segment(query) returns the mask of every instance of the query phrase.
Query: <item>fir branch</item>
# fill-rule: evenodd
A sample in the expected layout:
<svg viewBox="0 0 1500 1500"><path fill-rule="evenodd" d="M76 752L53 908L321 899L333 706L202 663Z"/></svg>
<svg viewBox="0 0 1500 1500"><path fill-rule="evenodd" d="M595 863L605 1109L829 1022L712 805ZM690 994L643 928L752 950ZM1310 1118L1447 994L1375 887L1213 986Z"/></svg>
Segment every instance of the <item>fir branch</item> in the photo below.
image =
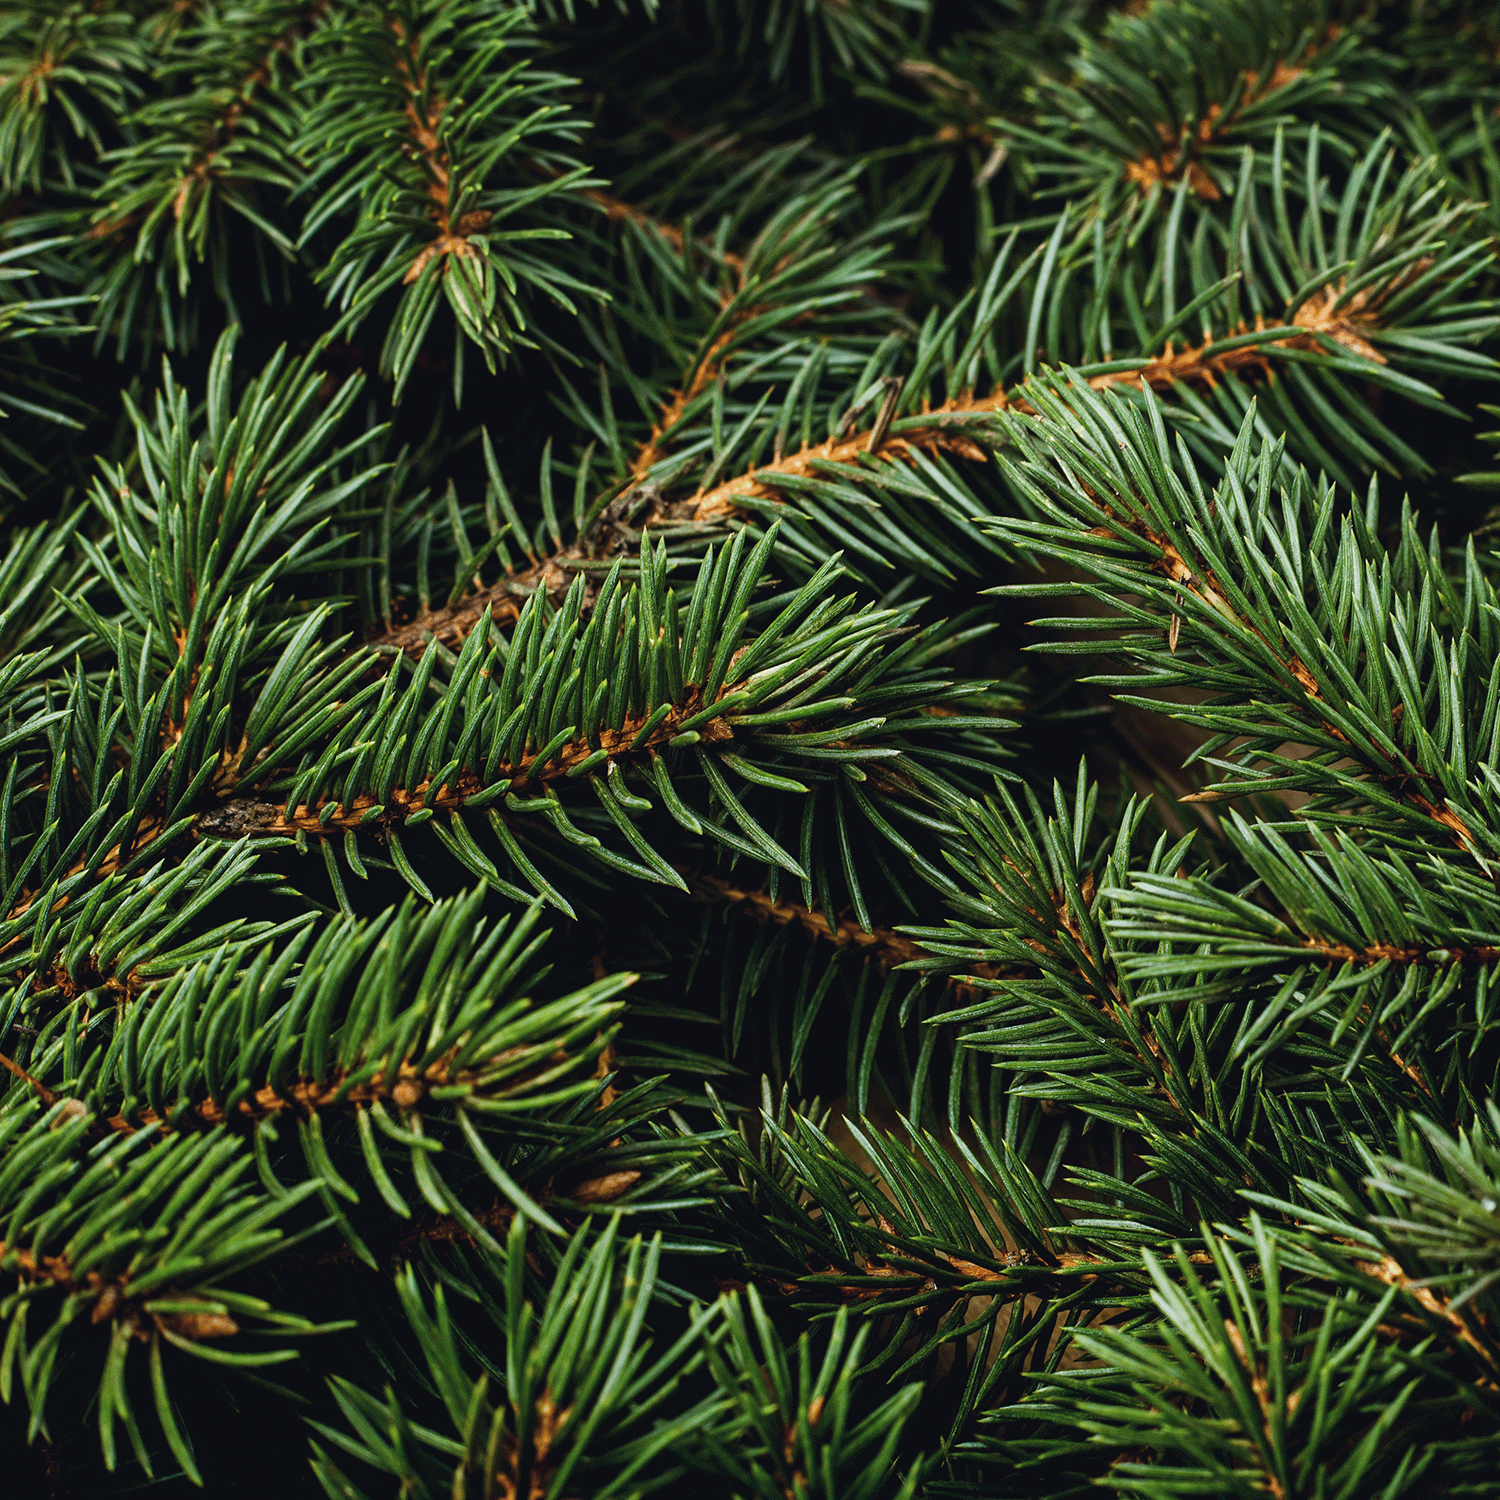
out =
<svg viewBox="0 0 1500 1500"><path fill-rule="evenodd" d="M1344 282L1319 288L1292 313L1290 334L1258 317L1254 328L1239 327L1220 335L1206 335L1201 346L1174 351L1170 343L1162 354L1129 368L1087 377L1085 382L1096 391L1118 387L1167 393L1184 386L1200 385L1211 388L1228 376L1270 372L1276 351L1289 350L1318 354L1335 344L1377 364L1388 363L1384 355L1367 341L1365 331L1379 326L1380 307L1429 266L1420 263L1385 284L1344 295ZM826 465L857 466L865 454L900 454L912 448L952 452L964 458L982 460L996 440L982 421L966 421L1008 411L1037 415L1023 386L1011 390L997 389L984 397L962 392L927 411L838 440L832 438L743 473L693 497L693 519L704 521L740 516L742 500L773 497L779 476L816 476Z"/></svg>
<svg viewBox="0 0 1500 1500"><path fill-rule="evenodd" d="M726 744L734 740L733 730L721 715L703 719L702 693L693 693L662 716L642 714L626 718L620 729L601 728L594 740L583 738L566 742L539 765L535 755L511 764L502 760L494 764L493 776L461 771L436 781L424 780L411 787L390 787L379 804L371 792L333 803L298 803L295 807L263 801L256 796L234 797L194 817L193 832L202 837L284 836L299 832L318 836L347 831L373 831L411 821L417 814L457 811L499 781L506 781L508 795L535 796L576 773L578 767L602 756L619 765L628 754L649 762L655 753L673 744L684 732L681 725L694 719L698 744ZM725 684L724 698L744 693L742 683Z"/></svg>
<svg viewBox="0 0 1500 1500"><path fill-rule="evenodd" d="M449 155L438 135L449 102L429 89L427 73L415 43L400 17L392 17L389 24L396 41L395 74L407 97L403 113L410 124L411 153L420 160L424 168L433 205L431 214L439 235L422 248L401 280L405 286L417 280L432 261L444 256L465 257L482 253L470 246L468 236L482 232L492 222L493 214L485 209L462 215L450 229L450 196L452 185Z"/></svg>
<svg viewBox="0 0 1500 1500"><path fill-rule="evenodd" d="M168 1285L153 1300L183 1309L175 1311L148 1311L145 1297L128 1295L129 1278L119 1275L107 1277L94 1268L79 1274L65 1255L37 1257L26 1247L16 1246L8 1256L5 1244L0 1241L0 1265L16 1272L23 1284L51 1289L92 1302L91 1323L111 1321L128 1337L140 1342L149 1342L152 1329L192 1341L230 1337L240 1332L240 1325L220 1307L201 1295L188 1295ZM203 1311L188 1310L194 1302L202 1305Z"/></svg>
<svg viewBox="0 0 1500 1500"><path fill-rule="evenodd" d="M567 565L590 557L593 549L580 542L514 571L453 604L426 611L408 623L390 627L369 638L369 646L383 653L402 653L419 658L434 639L450 651L457 651L481 621L488 619L497 625L514 624L532 596L539 594L559 603L577 576Z"/></svg>
<svg viewBox="0 0 1500 1500"><path fill-rule="evenodd" d="M200 1472L173 1411L163 1350L243 1369L275 1365L297 1357L284 1341L323 1329L225 1284L238 1273L296 1241L278 1224L314 1191L312 1183L268 1199L248 1191L241 1181L250 1162L242 1142L226 1138L181 1138L146 1151L147 1138L111 1140L84 1165L70 1161L89 1129L88 1115L62 1102L41 1113L30 1099L18 1107L9 1099L0 1115L0 1150L6 1159L11 1230L0 1268L17 1273L18 1289L0 1303L0 1315L10 1325L0 1369L0 1387L11 1393L19 1365L22 1397L30 1408L34 1430L45 1430L47 1403L60 1373L48 1352L70 1322L109 1323L98 1386L98 1434L107 1464L114 1465L118 1427L123 1423L137 1460L149 1476L152 1468L124 1375L133 1345L145 1344L152 1371L152 1405L172 1456L196 1482ZM282 1347L215 1349L210 1341L229 1338L248 1325L280 1337ZM178 1214L187 1193L195 1198L192 1214ZM112 1225L113 1233L96 1232L101 1219ZM29 1160L34 1170L23 1175L15 1169Z"/></svg>

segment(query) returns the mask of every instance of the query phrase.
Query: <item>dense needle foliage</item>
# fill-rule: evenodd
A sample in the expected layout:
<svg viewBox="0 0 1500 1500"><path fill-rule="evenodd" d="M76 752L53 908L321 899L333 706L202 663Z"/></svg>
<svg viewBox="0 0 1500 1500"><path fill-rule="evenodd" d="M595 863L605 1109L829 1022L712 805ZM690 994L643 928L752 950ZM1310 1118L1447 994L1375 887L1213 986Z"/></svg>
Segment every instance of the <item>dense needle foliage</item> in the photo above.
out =
<svg viewBox="0 0 1500 1500"><path fill-rule="evenodd" d="M426 1500L1068 1500L1088 1494L1338 1500L1500 1494L1500 430L1500 5L1379 0L13 0L0 17L0 1404L6 1496L237 1495Z"/></svg>

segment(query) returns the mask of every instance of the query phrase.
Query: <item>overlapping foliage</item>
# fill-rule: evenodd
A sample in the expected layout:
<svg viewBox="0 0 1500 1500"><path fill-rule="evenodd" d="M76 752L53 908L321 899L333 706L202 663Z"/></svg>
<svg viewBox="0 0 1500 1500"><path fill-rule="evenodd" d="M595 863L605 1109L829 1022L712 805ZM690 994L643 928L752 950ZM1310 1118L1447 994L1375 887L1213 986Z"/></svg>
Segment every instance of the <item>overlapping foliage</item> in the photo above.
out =
<svg viewBox="0 0 1500 1500"><path fill-rule="evenodd" d="M1500 759L1500 607L1494 569L1497 17L1482 8L1228 0L616 4L450 0L130 1L13 7L0 25L0 1391L37 1495L256 1486L285 1494L897 1500L1083 1495L1483 1495L1500 1457Z"/></svg>

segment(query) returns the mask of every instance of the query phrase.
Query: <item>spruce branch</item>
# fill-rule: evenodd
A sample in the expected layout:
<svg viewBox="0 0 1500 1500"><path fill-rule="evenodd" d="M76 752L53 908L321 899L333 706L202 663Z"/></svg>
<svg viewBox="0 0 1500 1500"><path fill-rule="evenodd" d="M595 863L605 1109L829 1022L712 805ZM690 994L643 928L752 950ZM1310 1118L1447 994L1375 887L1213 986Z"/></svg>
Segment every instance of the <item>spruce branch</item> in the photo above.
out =
<svg viewBox="0 0 1500 1500"><path fill-rule="evenodd" d="M1201 709L1180 714L1211 732L1207 755L1239 740L1232 759L1212 761L1234 775L1205 789L1212 796L1297 788L1320 794L1330 819L1344 820L1351 796L1387 820L1409 820L1456 844L1486 867L1491 841L1477 760L1488 760L1489 725L1480 699L1490 676L1480 651L1464 650L1470 686L1438 701L1408 674L1429 651L1446 658L1459 643L1422 627L1413 641L1416 601L1405 590L1389 621L1361 623L1341 648L1317 625L1334 578L1377 591L1379 550L1357 510L1336 526L1333 488L1316 495L1304 474L1296 479L1296 501L1276 522L1269 511L1280 455L1270 445L1252 457L1250 417L1243 426L1226 482L1210 497L1198 483L1180 443L1174 453L1158 416L1101 402L1075 385L1056 380L1034 399L1048 414L1048 444L1077 463L1076 511L1056 488L1048 499L1034 481L1041 468L1009 466L1017 481L1052 517L1087 516L1099 540L1057 547L1049 521L1007 523L1014 540L1030 533L1038 550L1068 556L1094 575L1141 589L1142 605L1106 622L1138 630L1150 619L1192 621L1193 652L1179 653L1180 630L1169 628L1164 652L1137 633L1126 649L1149 669L1139 684L1200 681L1218 695ZM1409 514L1405 519L1400 556L1438 582ZM1459 632L1467 632L1468 609L1445 576L1441 585ZM1319 556L1306 572L1283 548L1315 538ZM1245 702L1239 675L1255 662L1257 706ZM1313 747L1302 759L1281 752L1288 739ZM1460 760L1440 754L1433 732L1441 714L1445 747ZM1372 648L1360 663L1348 659L1352 642ZM1489 587L1475 570L1466 585L1483 596ZM1143 466L1120 457L1124 450L1152 454ZM1276 683L1274 709L1264 698L1268 681ZM1322 816L1322 800L1303 816Z"/></svg>
<svg viewBox="0 0 1500 1500"><path fill-rule="evenodd" d="M546 212L594 183L569 153L583 126L558 98L568 80L526 64L533 43L527 12L403 1L355 6L322 35L304 87L318 99L309 115L302 148L311 159L327 158L313 171L309 191L320 190L303 223L303 246L327 228L341 235L322 274L329 301L341 308L340 333L358 326L387 292L402 288L382 349L381 369L394 380L399 400L442 298L455 319L454 395L462 398L462 344L473 341L491 370L515 348L534 343L521 291L536 291L571 314L576 298L598 295L554 254L543 256L530 247L534 241L568 241L569 233ZM350 131L351 112L364 122Z"/></svg>
<svg viewBox="0 0 1500 1500"><path fill-rule="evenodd" d="M1080 1329L1073 1337L1095 1366L1048 1373L1040 1397L994 1412L995 1424L1037 1418L1089 1436L1109 1463L1104 1481L1128 1494L1156 1496L1174 1481L1231 1495L1302 1495L1425 1467L1424 1432L1437 1419L1456 1425L1464 1411L1482 1411L1483 1395L1451 1383L1434 1361L1409 1361L1384 1321L1396 1291L1354 1299L1305 1281L1290 1269L1294 1257L1268 1226L1254 1218L1238 1249L1211 1242L1213 1262L1207 1278L1178 1249L1173 1262L1146 1253L1158 1318L1152 1330ZM1481 1437L1458 1444L1450 1460L1454 1472L1479 1472L1491 1443ZM1192 1414L1200 1405L1217 1415L1211 1426L1199 1429ZM1051 1451L1077 1460L1079 1449L1059 1443Z"/></svg>
<svg viewBox="0 0 1500 1500"><path fill-rule="evenodd" d="M250 1158L238 1139L183 1138L147 1152L147 1138L117 1139L82 1161L79 1150L90 1127L89 1115L63 1100L42 1112L34 1102L6 1100L0 1115L0 1151L5 1155L10 1237L0 1255L0 1270L17 1275L16 1289L0 1303L9 1330L0 1367L0 1390L21 1395L30 1411L31 1432L46 1432L48 1396L59 1374L59 1339L68 1325L85 1316L92 1325L108 1324L98 1392L98 1433L107 1467L116 1465L118 1428L123 1422L136 1460L149 1476L153 1469L134 1410L125 1370L134 1346L147 1346L154 1411L174 1459L196 1480L199 1470L174 1412L165 1373L168 1349L223 1367L262 1368L298 1358L286 1341L325 1330L225 1283L296 1240L278 1223L315 1190L312 1183L269 1199L243 1186ZM280 1338L280 1348L219 1347L247 1323Z"/></svg>
<svg viewBox="0 0 1500 1500"><path fill-rule="evenodd" d="M198 918L229 892L253 884L254 852L245 846L202 845L171 866L163 860L136 875L95 869L93 881L81 870L39 892L22 895L0 925L0 972L15 1014L31 1017L84 998L87 1010L135 999L148 985L213 952L237 953L257 942L291 935L302 919L279 924L241 917L200 931ZM141 881L153 899L148 906L140 900Z"/></svg>
<svg viewBox="0 0 1500 1500"><path fill-rule="evenodd" d="M82 1409L127 1488L167 1465L212 1488L250 1456L185 1369L255 1380L348 1314L364 1343L326 1342L327 1384L302 1385L324 1491L550 1500L728 1490L766 1500L1067 1500L1100 1485L1141 1498L1485 1491L1500 1453L1496 1064L1500 1014L1500 630L1474 410L1496 378L1494 26L1436 0L1410 15L1247 0L936 7L923 0L592 7L436 0L23 4L0 20L0 407L0 1144L0 1393L35 1437ZM89 358L85 326L145 369L170 352L158 396ZM273 1489L286 1459L275 1420L255 1452Z"/></svg>
<svg viewBox="0 0 1500 1500"><path fill-rule="evenodd" d="M692 1197L706 1174L690 1169L691 1141L636 1139L637 1121L652 1106L650 1082L620 1093L601 1072L631 974L613 975L556 1000L535 1006L520 990L537 977L537 908L519 922L477 922L483 887L462 900L443 903L419 916L411 905L366 924L340 919L249 955L245 943L196 958L118 1017L112 1034L80 1041L76 1013L66 1029L52 1023L31 1043L26 1064L0 1059L25 1090L46 1105L86 1119L91 1134L166 1143L181 1137L249 1139L262 1182L273 1197L285 1192L272 1163L295 1172L318 1194L353 1255L374 1267L377 1262L351 1212L369 1217L350 1178L370 1183L379 1212L412 1221L411 1194L492 1250L498 1243L467 1202L477 1192L558 1233L557 1212L584 1213ZM213 1052L190 1056L199 1034L222 1039ZM288 1125L296 1136L297 1156L277 1144Z"/></svg>
<svg viewBox="0 0 1500 1500"><path fill-rule="evenodd" d="M0 193L42 195L48 176L69 193L79 190L81 171L103 152L114 124L140 96L148 58L129 17L72 5L38 13L23 5L12 9L0 27ZM74 161L81 147L84 161Z"/></svg>
<svg viewBox="0 0 1500 1500"><path fill-rule="evenodd" d="M1115 185L1123 183L1143 197L1180 187L1207 204L1231 197L1236 160L1245 144L1267 143L1290 121L1299 138L1315 140L1321 127L1344 157L1354 156L1375 132L1369 122L1399 108L1399 98L1379 60L1363 47L1363 25L1335 18L1323 7L1309 12L1259 0L1241 1L1198 10L1163 4L1109 17L1098 35L1081 37L1072 77L1039 81L1036 111L1028 120L996 118L991 125L1045 196L1107 202Z"/></svg>
<svg viewBox="0 0 1500 1500"><path fill-rule="evenodd" d="M674 251L681 255L689 246L689 238L682 228L653 215L640 206L599 188L587 188L582 195L602 209L609 222L627 221L642 228L648 228L661 236ZM691 242L693 250L704 253L720 261L737 274L743 274L746 258L736 252L712 246L700 237Z"/></svg>
<svg viewBox="0 0 1500 1500"><path fill-rule="evenodd" d="M431 821L441 841L467 869L510 895L522 891L475 842L463 814L482 809L511 871L565 911L569 902L517 840L513 818L543 817L553 846L568 859L683 888L682 878L638 826L634 814L660 808L678 829L778 867L827 898L829 873L803 864L787 847L789 836L811 849L821 819L832 818L848 840L851 817L941 888L947 879L897 825L913 813L918 827L958 799L953 777L988 771L1005 719L924 712L982 695L986 684L954 681L936 663L956 633L952 626L908 632L909 611L860 608L852 597L814 602L838 568L832 559L756 633L748 630L752 602L774 545L774 529L751 548L744 534L705 558L685 610L666 583L666 547L643 551L640 581L627 588L616 563L585 623L581 579L556 614L540 594L529 600L505 649L486 631L469 635L442 701L428 706L436 646L412 673L398 656L387 676L331 710L338 732L300 769L276 776L288 752L274 750L240 777L235 795L192 822L200 837L290 833L322 840L381 830L409 883L424 890L403 849L403 833ZM842 859L842 878L861 921L870 922L853 856ZM608 821L580 812L570 784L588 785ZM262 802L253 782L285 785L285 800ZM793 823L787 797L806 798Z"/></svg>
<svg viewBox="0 0 1500 1500"><path fill-rule="evenodd" d="M883 395L877 420L850 434L846 417L831 422L828 436L784 454L779 450L794 399L821 376L816 352L797 361L772 454L718 479L736 449L768 446L756 405L748 400L738 429L726 404L737 378L725 365L736 337L739 301L757 313L764 293L751 275L706 335L681 386L623 478L627 488L610 513L638 494L648 501L647 523L701 531L779 514L785 534L814 556L820 533L851 549L849 563L933 567L931 552L902 542L898 526L869 528L870 498L933 541L962 517L958 534L974 546L982 533L963 523L987 504L965 496L965 515L951 503L960 485L923 462L943 455L981 461L1007 438L1001 414L1035 412L1024 386L998 382L986 396L974 394L982 358L999 320L1047 251L1033 295L1025 365L1034 363L1038 312L1067 282L1055 269L1069 220L1065 213L1049 246L1039 246L1006 281L1011 246L996 258L973 308L965 347L941 352L964 309L919 338L909 381L870 363L843 403L848 414ZM1283 268L1274 262L1286 252L1265 234L1274 213L1250 208L1254 195L1247 154L1237 190L1267 260L1265 288L1245 287L1255 311L1247 321L1238 284L1245 266L1216 283L1200 275L1183 310L1203 320L1202 342L1176 346L1184 320L1173 292L1162 301L1160 332L1138 331L1140 356L1107 358L1079 373L1094 388L1158 392L1223 435L1206 449L1219 462L1234 440L1222 417L1226 402L1237 426L1254 392L1284 415L1289 400L1324 410L1354 376L1379 381L1405 397L1442 409L1439 393L1407 371L1432 369L1490 377L1492 364L1461 349L1489 319L1456 318L1440 355L1431 321L1478 270L1477 244L1460 249L1437 236L1462 226L1471 209L1455 204L1432 226L1420 218L1421 207L1436 204L1431 162L1415 166L1372 207L1354 244L1347 228L1317 255ZM529 590L563 588L572 570L617 544L605 512L575 540L472 595L381 638L381 643L411 651L430 633L453 647L490 602L507 614ZM1346 446L1361 465L1383 465L1395 435L1361 417ZM1372 144L1346 190L1351 203L1374 173L1385 183L1392 159L1383 135ZM693 490L683 480L697 470L673 452L701 441L704 419L711 418L715 459ZM1116 293L1106 280L1079 314L1084 327L1106 330ZM973 569L963 547L944 547L939 577ZM1316 444L1309 454L1342 478L1346 468ZM941 368L949 395L933 405L929 383ZM1090 232L1078 235L1068 260L1092 254ZM1304 217L1305 232L1323 215L1316 205ZM1294 442L1308 430L1288 415ZM1225 318L1216 331L1207 320L1216 307ZM1422 334L1405 333L1422 318Z"/></svg>
<svg viewBox="0 0 1500 1500"><path fill-rule="evenodd" d="M396 1280L402 1310L438 1401L431 1419L416 1421L407 1394L388 1389L384 1402L351 1380L336 1378L332 1387L344 1424L315 1423L314 1470L329 1495L361 1494L343 1470L351 1461L377 1474L396 1476L412 1495L450 1495L455 1479L468 1492L493 1496L565 1494L568 1486L607 1486L626 1478L635 1493L650 1493L682 1477L681 1445L700 1420L716 1415L718 1395L682 1402L677 1392L704 1360L689 1335L657 1353L645 1324L659 1275L661 1242L622 1239L613 1220L592 1241L586 1230L573 1236L551 1284L536 1297L526 1270L527 1235L518 1219L504 1247L481 1272L493 1292L487 1300L490 1323L481 1346L463 1335L440 1284L428 1298L413 1270ZM475 1352L499 1339L496 1355L480 1354L481 1374L470 1373Z"/></svg>
<svg viewBox="0 0 1500 1500"><path fill-rule="evenodd" d="M183 28L169 43L159 66L169 75L190 81L187 94L149 100L130 118L131 136L101 158L108 171L92 193L97 204L84 237L93 266L90 289L99 299L97 346L113 333L120 358L141 335L178 351L190 347L195 314L189 298L196 263L211 262L213 292L237 319L230 265L241 253L230 248L241 233L261 257L268 251L286 263L294 257L294 238L283 207L304 179L298 145L300 111L279 95L300 70L300 44L323 21L327 0L265 0L219 19L217 14Z"/></svg>
<svg viewBox="0 0 1500 1500"><path fill-rule="evenodd" d="M916 958L917 950L912 940L896 930L882 927L867 930L849 919L840 917L831 922L823 912L789 901L774 899L767 889L742 890L723 878L698 873L692 877L691 888L696 897L726 903L745 913L755 922L786 926L795 925L818 940L838 946L851 945L887 968Z"/></svg>

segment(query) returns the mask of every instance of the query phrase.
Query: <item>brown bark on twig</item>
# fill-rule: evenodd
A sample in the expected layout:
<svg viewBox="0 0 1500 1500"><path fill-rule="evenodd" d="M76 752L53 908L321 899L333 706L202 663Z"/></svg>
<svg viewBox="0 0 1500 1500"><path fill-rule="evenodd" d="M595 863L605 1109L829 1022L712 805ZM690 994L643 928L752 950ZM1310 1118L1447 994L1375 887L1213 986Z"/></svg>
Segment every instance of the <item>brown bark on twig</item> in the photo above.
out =
<svg viewBox="0 0 1500 1500"><path fill-rule="evenodd" d="M982 397L963 392L923 415L923 421L894 433L886 423L804 448L703 490L682 505L683 519L706 525L736 521L748 514L742 502L775 497L779 477L814 477L825 465L856 465L866 453L897 457L914 448L946 452L981 462L987 453L958 419L984 416L1012 409L1026 414L1032 410L1022 394L998 390ZM1380 304L1398 287L1357 293L1343 308L1336 307L1340 293L1332 287L1322 289L1298 309L1291 325L1302 331L1273 341L1205 354L1211 344L1161 354L1138 369L1094 377L1089 383L1098 390L1117 386L1165 391L1180 383L1211 385L1226 376L1268 370L1273 349L1319 350L1324 337L1365 358L1386 362L1365 335L1377 324ZM371 644L382 650L419 655L432 637L455 651L489 607L498 623L512 622L533 593L543 588L556 597L566 590L574 574L566 565L591 555L580 541L503 578L453 605L440 608L372 638ZM639 478L642 456L655 463L660 437L676 418L671 405L631 469ZM711 358L699 363L699 375L711 368Z"/></svg>

